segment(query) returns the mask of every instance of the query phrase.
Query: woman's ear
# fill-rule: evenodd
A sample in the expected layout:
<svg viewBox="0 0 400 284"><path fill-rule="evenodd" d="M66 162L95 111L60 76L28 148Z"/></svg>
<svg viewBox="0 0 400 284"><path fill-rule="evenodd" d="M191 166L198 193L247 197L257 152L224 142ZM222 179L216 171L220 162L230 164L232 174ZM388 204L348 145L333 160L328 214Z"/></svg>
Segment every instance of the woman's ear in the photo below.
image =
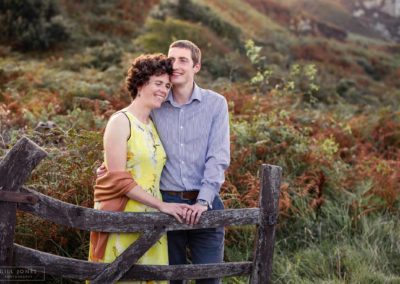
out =
<svg viewBox="0 0 400 284"><path fill-rule="evenodd" d="M140 94L142 90L143 86L139 86L141 87L137 87L137 97L140 97Z"/></svg>

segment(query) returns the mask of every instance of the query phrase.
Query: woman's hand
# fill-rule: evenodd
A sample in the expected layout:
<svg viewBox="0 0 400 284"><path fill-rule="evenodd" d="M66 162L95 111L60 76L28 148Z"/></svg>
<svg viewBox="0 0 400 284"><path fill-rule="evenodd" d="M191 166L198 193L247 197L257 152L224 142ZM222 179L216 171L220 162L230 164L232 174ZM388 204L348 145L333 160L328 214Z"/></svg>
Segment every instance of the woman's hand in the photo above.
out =
<svg viewBox="0 0 400 284"><path fill-rule="evenodd" d="M187 204L176 203L172 203L162 202L159 207L159 211L173 216L179 221L177 222L183 223L182 218L185 218L186 215L189 210L191 210L191 206Z"/></svg>
<svg viewBox="0 0 400 284"><path fill-rule="evenodd" d="M99 178L103 176L107 173L107 169L103 163L101 166L96 169L96 178Z"/></svg>

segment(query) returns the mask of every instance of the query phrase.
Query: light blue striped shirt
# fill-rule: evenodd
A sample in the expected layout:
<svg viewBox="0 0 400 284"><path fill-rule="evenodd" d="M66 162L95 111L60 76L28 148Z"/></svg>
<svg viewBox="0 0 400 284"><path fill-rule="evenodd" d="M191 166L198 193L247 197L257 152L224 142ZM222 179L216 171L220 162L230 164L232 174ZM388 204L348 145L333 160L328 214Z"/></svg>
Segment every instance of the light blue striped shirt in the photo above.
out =
<svg viewBox="0 0 400 284"><path fill-rule="evenodd" d="M215 197L219 194L220 188L225 179L224 172L230 161L230 144L228 108L226 98L210 90L202 89L195 84L191 98L185 105L175 103L171 91L161 108L152 110L152 116L167 155L167 161L162 173L160 186L160 190L179 191L200 190L198 199L206 200L211 204Z"/></svg>

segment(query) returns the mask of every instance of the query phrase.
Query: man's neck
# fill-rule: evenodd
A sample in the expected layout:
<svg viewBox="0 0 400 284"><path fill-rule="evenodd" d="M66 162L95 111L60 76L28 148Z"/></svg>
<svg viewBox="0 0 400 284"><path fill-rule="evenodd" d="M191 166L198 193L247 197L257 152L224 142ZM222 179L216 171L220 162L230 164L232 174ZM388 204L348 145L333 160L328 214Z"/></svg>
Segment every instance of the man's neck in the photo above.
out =
<svg viewBox="0 0 400 284"><path fill-rule="evenodd" d="M192 82L185 85L177 86L173 86L172 93L174 100L177 104L182 105L187 103L190 99L192 95L194 87L194 82Z"/></svg>

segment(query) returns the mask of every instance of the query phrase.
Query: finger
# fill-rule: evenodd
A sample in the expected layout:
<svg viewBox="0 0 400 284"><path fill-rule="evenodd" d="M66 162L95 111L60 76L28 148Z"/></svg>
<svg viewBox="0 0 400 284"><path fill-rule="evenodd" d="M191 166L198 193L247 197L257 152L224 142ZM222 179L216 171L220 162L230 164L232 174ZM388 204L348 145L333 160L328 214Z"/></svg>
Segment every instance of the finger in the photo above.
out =
<svg viewBox="0 0 400 284"><path fill-rule="evenodd" d="M189 211L187 208L183 208L183 217L186 221L186 217Z"/></svg>
<svg viewBox="0 0 400 284"><path fill-rule="evenodd" d="M185 213L185 211L181 208L177 208L179 216L184 219Z"/></svg>
<svg viewBox="0 0 400 284"><path fill-rule="evenodd" d="M195 211L188 210L186 214L186 224L189 225L190 225L190 221L191 217L194 212Z"/></svg>
<svg viewBox="0 0 400 284"><path fill-rule="evenodd" d="M195 220L198 213L198 210L195 210L191 216L190 223L190 225L194 225Z"/></svg>
<svg viewBox="0 0 400 284"><path fill-rule="evenodd" d="M197 224L199 221L202 214L202 213L200 210L196 216L195 223L193 224Z"/></svg>
<svg viewBox="0 0 400 284"><path fill-rule="evenodd" d="M176 212L174 212L173 215L178 221L180 223L182 223L182 220Z"/></svg>
<svg viewBox="0 0 400 284"><path fill-rule="evenodd" d="M188 209L189 210L193 209L192 208L192 206L187 204L182 204L184 208Z"/></svg>

